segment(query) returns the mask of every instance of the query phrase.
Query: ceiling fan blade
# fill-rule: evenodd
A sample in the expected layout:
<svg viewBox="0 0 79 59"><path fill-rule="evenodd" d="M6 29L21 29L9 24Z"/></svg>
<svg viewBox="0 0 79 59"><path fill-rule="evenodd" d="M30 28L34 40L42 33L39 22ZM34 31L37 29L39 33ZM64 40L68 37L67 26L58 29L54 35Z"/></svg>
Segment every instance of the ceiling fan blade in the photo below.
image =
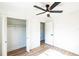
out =
<svg viewBox="0 0 79 59"><path fill-rule="evenodd" d="M46 12L44 12L36 14L37 15L44 14Z"/></svg>
<svg viewBox="0 0 79 59"><path fill-rule="evenodd" d="M60 10L57 10L59 11L50 11L48 12L57 13L62 13L64 11Z"/></svg>
<svg viewBox="0 0 79 59"><path fill-rule="evenodd" d="M34 5L34 7L44 11L46 11L46 10L38 6Z"/></svg>
<svg viewBox="0 0 79 59"><path fill-rule="evenodd" d="M51 5L50 10L51 10L59 4L62 2L55 2L55 3Z"/></svg>

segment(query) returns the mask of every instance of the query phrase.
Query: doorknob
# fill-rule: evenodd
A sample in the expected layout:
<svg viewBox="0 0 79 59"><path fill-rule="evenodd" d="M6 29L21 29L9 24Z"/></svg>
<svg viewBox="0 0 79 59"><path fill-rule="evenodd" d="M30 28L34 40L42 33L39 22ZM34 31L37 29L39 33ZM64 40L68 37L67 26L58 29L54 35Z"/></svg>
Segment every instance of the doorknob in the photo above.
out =
<svg viewBox="0 0 79 59"><path fill-rule="evenodd" d="M53 34L50 35L53 36Z"/></svg>
<svg viewBox="0 0 79 59"><path fill-rule="evenodd" d="M7 43L7 41L4 42Z"/></svg>

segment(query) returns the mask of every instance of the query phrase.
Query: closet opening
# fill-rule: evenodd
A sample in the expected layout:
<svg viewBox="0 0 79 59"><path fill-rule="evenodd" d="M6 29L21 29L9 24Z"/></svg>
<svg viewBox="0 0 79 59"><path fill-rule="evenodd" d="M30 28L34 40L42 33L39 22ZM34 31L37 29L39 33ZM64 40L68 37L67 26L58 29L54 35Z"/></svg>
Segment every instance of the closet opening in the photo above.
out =
<svg viewBox="0 0 79 59"><path fill-rule="evenodd" d="M41 22L40 25L40 44L45 44L45 23Z"/></svg>
<svg viewBox="0 0 79 59"><path fill-rule="evenodd" d="M26 52L26 20L22 19L10 18L9 16L7 19L7 55L10 56L21 54L25 52Z"/></svg>

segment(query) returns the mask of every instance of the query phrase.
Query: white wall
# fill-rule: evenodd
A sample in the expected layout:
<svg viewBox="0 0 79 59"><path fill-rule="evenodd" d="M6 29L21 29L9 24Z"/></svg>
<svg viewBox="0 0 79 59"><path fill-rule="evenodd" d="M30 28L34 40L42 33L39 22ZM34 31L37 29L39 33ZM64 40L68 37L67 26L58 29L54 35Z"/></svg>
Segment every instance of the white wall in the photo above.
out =
<svg viewBox="0 0 79 59"><path fill-rule="evenodd" d="M16 49L19 49L19 48L26 47L26 28L25 25L20 24L22 21L21 22L19 20L17 20L18 21L18 23L17 22L13 23L13 22L10 23L10 22L8 22L10 24L7 26L7 42L8 42L8 45L7 45L8 48L7 49L8 49L8 51L11 51ZM8 19L11 20L11 19ZM25 23L25 22L22 22ZM12 24L11 24L12 23Z"/></svg>
<svg viewBox="0 0 79 59"><path fill-rule="evenodd" d="M27 47L27 51L29 52L29 50L40 46L40 21L36 19L33 18L27 21L27 29L26 27L27 33L27 45L26 43Z"/></svg>
<svg viewBox="0 0 79 59"><path fill-rule="evenodd" d="M64 9L62 14L60 16L59 13L56 17L55 15L54 22L54 38L55 36L54 41L54 45L61 48L68 50L75 53L79 54L79 3L65 3L65 5L63 5L65 9ZM67 9L68 9L68 10L67 11Z"/></svg>
<svg viewBox="0 0 79 59"><path fill-rule="evenodd" d="M35 48L40 46L40 24L39 20L35 19L33 20L31 20L31 25L29 31L30 29L30 34L31 38L30 36L31 44L30 42L31 46L31 49Z"/></svg>
<svg viewBox="0 0 79 59"><path fill-rule="evenodd" d="M0 57L2 54L2 20L0 16Z"/></svg>

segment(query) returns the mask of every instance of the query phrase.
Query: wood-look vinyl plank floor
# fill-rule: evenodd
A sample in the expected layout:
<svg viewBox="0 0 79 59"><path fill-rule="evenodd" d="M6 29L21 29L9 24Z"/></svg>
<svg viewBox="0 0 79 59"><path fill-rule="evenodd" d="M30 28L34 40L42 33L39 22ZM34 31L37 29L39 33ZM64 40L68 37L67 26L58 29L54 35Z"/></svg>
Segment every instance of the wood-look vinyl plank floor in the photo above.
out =
<svg viewBox="0 0 79 59"><path fill-rule="evenodd" d="M79 56L79 55L76 54L66 50L53 46L47 44L43 44L43 42L40 47L35 48L31 50L29 51L31 52L27 52L25 48L22 48L15 51L8 52L8 56L37 56L45 51L49 49L53 49L65 55L70 56Z"/></svg>

